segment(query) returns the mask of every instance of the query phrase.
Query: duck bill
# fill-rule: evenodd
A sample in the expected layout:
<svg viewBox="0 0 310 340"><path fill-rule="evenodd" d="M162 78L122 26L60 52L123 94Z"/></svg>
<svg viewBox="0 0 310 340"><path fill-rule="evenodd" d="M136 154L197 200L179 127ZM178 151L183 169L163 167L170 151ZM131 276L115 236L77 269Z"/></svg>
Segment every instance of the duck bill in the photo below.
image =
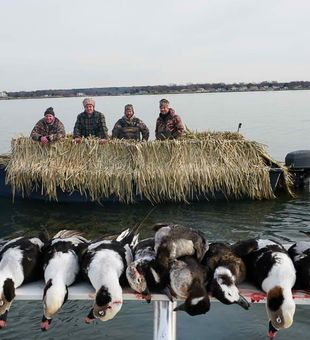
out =
<svg viewBox="0 0 310 340"><path fill-rule="evenodd" d="M49 319L47 318L43 315L41 322L41 323L40 327L42 331L47 331L52 321L52 319Z"/></svg>
<svg viewBox="0 0 310 340"><path fill-rule="evenodd" d="M185 311L185 304L183 303L174 308L174 311Z"/></svg>
<svg viewBox="0 0 310 340"><path fill-rule="evenodd" d="M239 299L236 303L243 308L247 310L249 309L250 305L250 304L247 300L246 298L241 295L239 295Z"/></svg>
<svg viewBox="0 0 310 340"><path fill-rule="evenodd" d="M171 291L168 287L165 287L163 290L163 292L168 298L170 302L174 302L174 301Z"/></svg>
<svg viewBox="0 0 310 340"><path fill-rule="evenodd" d="M0 329L4 328L6 326L8 311L7 309L1 316L0 314Z"/></svg>
<svg viewBox="0 0 310 340"><path fill-rule="evenodd" d="M95 319L94 312L93 308L92 308L89 313L85 319L85 323L89 324Z"/></svg>
<svg viewBox="0 0 310 340"><path fill-rule="evenodd" d="M273 325L271 321L269 321L268 335L270 340L275 338L276 335L278 331L278 329L276 329Z"/></svg>
<svg viewBox="0 0 310 340"><path fill-rule="evenodd" d="M151 301L151 294L148 288L146 288L141 294L143 298L144 299L148 302L146 303L150 303Z"/></svg>

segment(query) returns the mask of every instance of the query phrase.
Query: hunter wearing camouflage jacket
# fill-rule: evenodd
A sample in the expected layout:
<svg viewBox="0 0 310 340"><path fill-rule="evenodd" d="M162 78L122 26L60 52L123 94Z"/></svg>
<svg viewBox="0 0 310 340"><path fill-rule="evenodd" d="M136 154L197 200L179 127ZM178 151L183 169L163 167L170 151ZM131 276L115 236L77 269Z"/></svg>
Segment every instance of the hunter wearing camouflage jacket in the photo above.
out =
<svg viewBox="0 0 310 340"><path fill-rule="evenodd" d="M172 108L169 108L169 113L165 114L160 113L156 123L156 127L155 134L157 140L174 139L181 137L184 131L184 127L180 117L178 116Z"/></svg>
<svg viewBox="0 0 310 340"><path fill-rule="evenodd" d="M65 137L65 129L63 124L56 116L52 124L48 124L45 120L45 118L40 119L36 124L33 129L30 136L33 140L38 141L44 136L48 138L49 141L53 142Z"/></svg>
<svg viewBox="0 0 310 340"><path fill-rule="evenodd" d="M142 136L142 140L143 140L147 141L149 137L149 130L142 120L138 118L134 117L133 117L129 119L125 116L122 117L122 118L117 121L112 131L112 138L125 139L131 139L139 141L141 139L140 137L140 133Z"/></svg>

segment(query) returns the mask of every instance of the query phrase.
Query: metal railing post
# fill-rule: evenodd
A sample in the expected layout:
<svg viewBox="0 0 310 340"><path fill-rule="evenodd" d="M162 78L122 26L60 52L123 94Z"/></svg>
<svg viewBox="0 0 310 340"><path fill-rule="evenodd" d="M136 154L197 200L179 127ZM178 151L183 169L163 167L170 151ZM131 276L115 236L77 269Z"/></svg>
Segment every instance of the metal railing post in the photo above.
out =
<svg viewBox="0 0 310 340"><path fill-rule="evenodd" d="M176 340L176 312L173 312L173 309L177 306L176 302L164 301L165 300L153 301L154 307L154 325L153 340Z"/></svg>

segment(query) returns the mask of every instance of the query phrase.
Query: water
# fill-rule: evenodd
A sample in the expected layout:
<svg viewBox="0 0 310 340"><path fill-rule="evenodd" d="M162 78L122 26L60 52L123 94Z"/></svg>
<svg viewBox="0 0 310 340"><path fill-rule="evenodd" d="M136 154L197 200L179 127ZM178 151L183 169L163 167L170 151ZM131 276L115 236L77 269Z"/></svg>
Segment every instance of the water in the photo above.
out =
<svg viewBox="0 0 310 340"><path fill-rule="evenodd" d="M192 129L228 130L235 131L239 122L243 122L242 131L247 138L267 144L270 155L279 160L283 160L287 152L299 149L310 149L309 134L310 91L305 91L282 92L213 94L169 95L170 103L182 117L185 124ZM305 239L305 235L298 231L303 230L310 230L310 194L306 191L299 193L297 198L280 197L273 201L204 202L188 204L169 204L158 206L144 222L143 236L152 235L151 225L158 222L171 221L203 230L211 240L224 240L232 242L244 238L258 236L271 237L282 242ZM125 302L124 307L114 320L106 323L96 322L92 325L86 325L83 321L91 304L87 301L68 301L59 315L54 320L48 333L41 333L39 327L42 310L41 302L35 301L15 301L10 312L7 329L1 330L1 339L10 339L22 338L31 339L72 339L76 337L83 340L88 338L99 339L106 337L113 339L152 339L153 315L152 305L140 302ZM0 237L27 231L34 232L41 226L45 226L52 234L62 228L82 229L92 237L108 231L117 231L130 225L140 222L151 208L148 204L126 206L109 204L104 206L90 205L61 205L54 203L16 201L13 205L10 200L0 198ZM210 312L204 316L191 317L180 311L177 316L177 339L266 339L267 327L267 319L264 305L252 305L249 311L242 310L239 306L225 306L219 303L212 303ZM47 107L52 106L67 128L67 132L72 131L76 116L81 110L81 98L51 99L8 101L0 101L0 153L9 151L11 137L20 134L29 135L34 123L40 118ZM105 113L108 127L110 132L114 123L122 114L123 105L133 103L138 117L142 118L151 130L151 137L154 138L155 122L158 112L158 100L165 96L133 96L129 97L96 97L97 109ZM310 317L310 306L298 305L293 326L277 335L278 340L286 340L295 337L302 340L308 338L308 321Z"/></svg>
<svg viewBox="0 0 310 340"><path fill-rule="evenodd" d="M237 131L238 122L242 122L241 132L249 139L266 144L271 155L278 160L284 160L286 153L293 150L309 148L310 144L310 134L308 133L310 124L310 91L280 91L276 92L219 93L209 94L181 94L168 96L172 107L180 114L185 125L192 130L198 130ZM72 132L77 114L82 111L82 98L50 98L46 99L36 99L0 101L0 153L9 151L11 138L20 134L29 135L35 123L42 117L46 108L50 106L54 107L56 114L65 125L67 133ZM110 134L115 123L123 114L124 105L130 102L134 105L136 116L144 120L150 130L152 140L154 136L156 119L159 111L158 102L165 95L96 97L96 109L105 113L108 128Z"/></svg>

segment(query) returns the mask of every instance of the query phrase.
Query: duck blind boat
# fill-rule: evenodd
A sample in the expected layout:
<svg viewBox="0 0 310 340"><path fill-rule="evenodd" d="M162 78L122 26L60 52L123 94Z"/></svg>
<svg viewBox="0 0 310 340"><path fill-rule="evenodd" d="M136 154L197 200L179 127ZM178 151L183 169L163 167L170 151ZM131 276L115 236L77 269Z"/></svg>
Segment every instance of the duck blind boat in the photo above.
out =
<svg viewBox="0 0 310 340"><path fill-rule="evenodd" d="M12 141L11 155L0 168L0 195L62 202L87 202L91 201L132 203L142 201L148 201L154 204L165 202L186 202L198 200L229 199L274 199L276 189L279 185L290 193L290 178L286 167L273 160L261 144L247 140L239 133L221 132L206 132L204 133L188 133L183 139L175 140L141 142L118 140L110 140L101 146L96 138L84 138L80 144L74 144L69 137L47 146L43 146L27 137L21 137Z"/></svg>

